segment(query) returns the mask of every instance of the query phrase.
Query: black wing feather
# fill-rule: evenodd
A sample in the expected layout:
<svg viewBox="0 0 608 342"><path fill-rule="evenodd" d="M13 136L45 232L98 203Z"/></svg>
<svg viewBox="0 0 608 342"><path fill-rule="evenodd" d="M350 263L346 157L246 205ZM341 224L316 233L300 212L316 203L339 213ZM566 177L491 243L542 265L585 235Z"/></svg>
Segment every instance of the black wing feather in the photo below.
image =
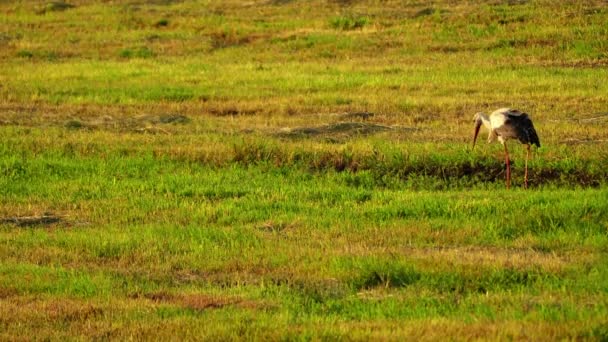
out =
<svg viewBox="0 0 608 342"><path fill-rule="evenodd" d="M533 144L540 148L540 142L532 121L525 112L518 115L509 115L509 118L512 120L514 128L516 129L519 141L524 144Z"/></svg>

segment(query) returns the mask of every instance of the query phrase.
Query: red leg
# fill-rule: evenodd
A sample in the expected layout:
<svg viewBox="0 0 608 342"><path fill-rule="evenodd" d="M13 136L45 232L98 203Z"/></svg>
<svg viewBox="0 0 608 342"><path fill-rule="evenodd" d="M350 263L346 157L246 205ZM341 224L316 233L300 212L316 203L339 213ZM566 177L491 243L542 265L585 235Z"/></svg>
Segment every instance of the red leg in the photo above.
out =
<svg viewBox="0 0 608 342"><path fill-rule="evenodd" d="M530 144L526 145L527 149L525 165L525 171L524 184L524 188L527 189L528 187L528 161L530 153Z"/></svg>
<svg viewBox="0 0 608 342"><path fill-rule="evenodd" d="M505 150L505 154L506 172L506 188L509 189L510 189L511 177L510 160L506 143L503 144Z"/></svg>

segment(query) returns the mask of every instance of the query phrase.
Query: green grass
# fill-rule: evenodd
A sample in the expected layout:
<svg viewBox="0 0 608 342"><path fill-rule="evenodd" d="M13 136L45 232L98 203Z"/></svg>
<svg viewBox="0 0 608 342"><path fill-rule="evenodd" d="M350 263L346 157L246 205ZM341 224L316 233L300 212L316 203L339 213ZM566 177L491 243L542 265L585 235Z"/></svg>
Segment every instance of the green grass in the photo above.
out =
<svg viewBox="0 0 608 342"><path fill-rule="evenodd" d="M606 55L607 12L602 2L495 1L478 3L391 1L267 1L254 3L236 0L103 4L87 1L41 4L31 1L0 4L0 339L90 339L421 340L467 339L604 340L608 337L608 179ZM542 142L530 161L530 190L522 189L525 150L518 142L509 142L513 165L513 189L505 190L502 146L482 143L472 149L473 113L512 106L530 113ZM60 222L19 226L19 217L56 215Z"/></svg>
<svg viewBox="0 0 608 342"><path fill-rule="evenodd" d="M49 315L64 315L74 329L94 319L109 323L117 319L127 325L118 330L99 329L73 336L95 337L104 332L116 339L146 332L137 327L142 318L152 327L170 320L175 334L186 337L199 320L224 322L226 332L220 327L207 333L231 337L238 317L252 321L238 334L268 338L313 335L373 337L373 333L364 329L338 330L335 324L355 327L361 321L388 327L397 319L419 327L434 317L471 326L480 321L537 325L545 321L552 336L584 337L603 323L589 319L606 315L605 293L608 196L605 189L564 189L550 185L545 189L505 191L500 180L486 185L493 189L460 189L444 192L417 190L398 176L378 185L373 170L357 171L316 170L300 164L279 167L260 157L245 161L224 160L225 165L175 159L154 153L155 146L132 152L99 145L78 146L62 152L49 143L44 150L32 153L25 138L14 141L3 168L2 205L3 215L51 211L65 219L51 228L35 227L20 229L7 224L2 230L2 288L9 301L3 304L6 310L31 297ZM63 145L84 135L78 131L46 129L45 133L64 134ZM4 319L7 332L19 317L29 317L25 307L21 316ZM77 302L80 309L53 309L46 306L64 305ZM581 323L577 329L560 330L563 323ZM66 323L51 321L50 330ZM42 139L34 129L32 142ZM427 188L422 177L416 187ZM310 330L312 321L323 329Z"/></svg>

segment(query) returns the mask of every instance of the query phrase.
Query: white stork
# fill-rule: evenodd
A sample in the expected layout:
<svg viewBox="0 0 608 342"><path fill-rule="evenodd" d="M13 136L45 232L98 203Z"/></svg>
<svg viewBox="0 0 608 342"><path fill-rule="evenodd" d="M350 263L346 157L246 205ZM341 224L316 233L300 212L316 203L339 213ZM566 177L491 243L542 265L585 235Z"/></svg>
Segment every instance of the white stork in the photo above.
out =
<svg viewBox="0 0 608 342"><path fill-rule="evenodd" d="M509 156L506 141L510 139L516 139L526 146L527 151L525 167L524 188L528 187L528 161L530 153L530 147L533 144L540 148L540 142L532 122L527 114L518 110L507 108L502 108L491 113L489 117L485 114L480 112L474 115L475 124L475 128L473 144L473 149L482 123L489 131L488 142L492 142L497 139L504 147L506 167L506 186L509 190L511 177Z"/></svg>

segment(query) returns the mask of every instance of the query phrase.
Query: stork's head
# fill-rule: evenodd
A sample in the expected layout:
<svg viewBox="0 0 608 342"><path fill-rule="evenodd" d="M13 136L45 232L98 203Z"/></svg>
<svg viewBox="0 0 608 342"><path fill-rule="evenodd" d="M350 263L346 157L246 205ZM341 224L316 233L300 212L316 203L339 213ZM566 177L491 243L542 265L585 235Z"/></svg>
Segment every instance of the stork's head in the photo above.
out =
<svg viewBox="0 0 608 342"><path fill-rule="evenodd" d="M479 131L481 126L483 122L482 117L483 113L476 113L474 117L474 126L475 124L474 132L473 147L471 148L474 148Z"/></svg>

